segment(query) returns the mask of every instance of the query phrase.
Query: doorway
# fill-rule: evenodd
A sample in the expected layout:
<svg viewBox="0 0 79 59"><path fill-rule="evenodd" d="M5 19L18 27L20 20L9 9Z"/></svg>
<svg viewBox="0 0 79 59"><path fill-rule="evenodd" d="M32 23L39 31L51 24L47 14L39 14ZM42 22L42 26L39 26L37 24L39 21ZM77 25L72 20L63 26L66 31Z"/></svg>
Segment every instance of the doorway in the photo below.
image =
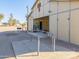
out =
<svg viewBox="0 0 79 59"><path fill-rule="evenodd" d="M42 30L42 21L40 21L40 30Z"/></svg>
<svg viewBox="0 0 79 59"><path fill-rule="evenodd" d="M33 21L34 24L34 27L39 29L40 30L48 32L49 30L49 17L47 15L46 17L42 17L40 18L34 19L34 23ZM36 30L38 29L33 29Z"/></svg>

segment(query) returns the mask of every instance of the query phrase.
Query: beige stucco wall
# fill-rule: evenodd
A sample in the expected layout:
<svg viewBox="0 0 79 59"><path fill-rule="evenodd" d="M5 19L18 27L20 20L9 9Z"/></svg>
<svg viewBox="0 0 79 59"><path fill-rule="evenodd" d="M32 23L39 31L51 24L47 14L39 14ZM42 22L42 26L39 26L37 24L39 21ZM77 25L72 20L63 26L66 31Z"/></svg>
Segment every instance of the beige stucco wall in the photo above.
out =
<svg viewBox="0 0 79 59"><path fill-rule="evenodd" d="M69 12L65 12L58 14L58 38L59 40L63 40L69 42L69 21L68 20L69 16ZM69 2L59 2L58 11L59 12L60 12L64 11L69 10Z"/></svg>
<svg viewBox="0 0 79 59"><path fill-rule="evenodd" d="M49 25L50 31L50 32L54 33L54 35L57 39L57 9L58 8L58 12L60 12L64 11L69 10L69 2L59 2L59 3L58 7L57 6L57 2L51 2L50 5L50 12L51 10L50 17L49 21L50 19L49 23L50 21L50 27ZM58 16L58 39L61 40L69 42L69 24L68 20L69 16L69 12L65 12L63 13L59 13Z"/></svg>
<svg viewBox="0 0 79 59"><path fill-rule="evenodd" d="M59 40L63 40L69 42L69 28L68 15L70 13L67 12L65 13L59 14L58 19L59 17L58 22L58 38Z"/></svg>
<svg viewBox="0 0 79 59"><path fill-rule="evenodd" d="M32 17L29 17L28 24L28 30L31 31L33 30L33 21Z"/></svg>
<svg viewBox="0 0 79 59"><path fill-rule="evenodd" d="M48 11L49 9L49 5L48 0L39 0L35 6L32 10L33 10L33 15L34 19L36 18L45 17L43 16L48 16L49 15ZM37 6L39 2L41 2L40 13L38 10Z"/></svg>
<svg viewBox="0 0 79 59"><path fill-rule="evenodd" d="M79 45L79 9L75 9L77 10L73 10L71 16L71 42ZM73 8L71 9L75 8L79 8L79 2L73 2L71 7Z"/></svg>
<svg viewBox="0 0 79 59"><path fill-rule="evenodd" d="M55 38L57 38L57 16L55 15L51 16L49 18L49 31L53 33Z"/></svg>
<svg viewBox="0 0 79 59"><path fill-rule="evenodd" d="M72 14L71 18L72 16L71 21L71 42L74 43L78 44L79 46L79 10L75 11L73 11Z"/></svg>
<svg viewBox="0 0 79 59"><path fill-rule="evenodd" d="M30 20L29 25L29 30L32 30L33 28L33 19L43 17L45 16L49 16L49 31L53 33L56 38L57 38L57 13L56 15L57 11L57 2L54 2L48 3L48 0L40 0L41 4L41 8L39 13L38 11L37 4L39 3L39 1L33 9L33 14L32 17L34 18ZM69 42L69 19L68 21L69 15L69 2L59 2L58 9L59 9L58 12L62 12L62 13L58 14L58 39L61 40L68 42ZM79 24L79 10L77 9L78 10L73 10L71 13L71 24L70 29L71 27L70 34L70 42L76 44L78 44L79 46L79 26L78 28ZM79 1L73 1L75 2L71 2L71 9L78 8L79 8ZM51 11L49 14L49 9ZM63 12L61 11L65 11Z"/></svg>
<svg viewBox="0 0 79 59"><path fill-rule="evenodd" d="M65 11L65 12L58 14L58 39L61 40L69 42L69 20L68 22L69 15L69 11L66 10L69 10L69 2L60 2L59 5L59 10L58 11L60 12ZM79 6L79 2L78 1L76 2L72 2L71 5L71 9L78 8L74 10L72 10L71 15L71 22L70 20L71 24L70 29L71 27L70 34L70 42L75 44L79 45L79 8L78 10ZM56 34L57 36L56 32L57 34L57 27L56 29L57 25L56 27L57 23L57 16L56 15L52 15L53 14L56 12L53 12L49 15L51 15L50 17L50 24L49 29L50 27L50 32L54 33L55 37L57 37ZM55 11L56 7L55 9L56 4L52 4L54 11ZM55 2L54 1L54 3L55 3ZM53 10L52 9L52 11L53 11Z"/></svg>

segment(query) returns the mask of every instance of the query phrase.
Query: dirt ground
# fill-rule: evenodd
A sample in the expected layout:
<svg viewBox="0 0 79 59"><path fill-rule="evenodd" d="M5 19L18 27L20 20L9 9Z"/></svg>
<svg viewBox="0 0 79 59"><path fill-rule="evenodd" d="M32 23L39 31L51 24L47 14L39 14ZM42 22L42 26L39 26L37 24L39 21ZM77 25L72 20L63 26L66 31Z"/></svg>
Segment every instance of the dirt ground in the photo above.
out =
<svg viewBox="0 0 79 59"><path fill-rule="evenodd" d="M15 26L0 26L0 32L11 31L16 31L17 29L17 27Z"/></svg>

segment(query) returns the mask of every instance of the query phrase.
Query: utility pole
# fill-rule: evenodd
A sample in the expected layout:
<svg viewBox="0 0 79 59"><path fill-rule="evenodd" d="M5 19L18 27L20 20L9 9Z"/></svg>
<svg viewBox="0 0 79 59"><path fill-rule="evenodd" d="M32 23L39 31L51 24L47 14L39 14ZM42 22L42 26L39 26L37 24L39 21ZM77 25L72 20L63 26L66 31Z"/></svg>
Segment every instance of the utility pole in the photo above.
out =
<svg viewBox="0 0 79 59"><path fill-rule="evenodd" d="M26 17L27 21L27 32L28 30L28 15L29 9L27 5L26 9L27 7L27 13Z"/></svg>

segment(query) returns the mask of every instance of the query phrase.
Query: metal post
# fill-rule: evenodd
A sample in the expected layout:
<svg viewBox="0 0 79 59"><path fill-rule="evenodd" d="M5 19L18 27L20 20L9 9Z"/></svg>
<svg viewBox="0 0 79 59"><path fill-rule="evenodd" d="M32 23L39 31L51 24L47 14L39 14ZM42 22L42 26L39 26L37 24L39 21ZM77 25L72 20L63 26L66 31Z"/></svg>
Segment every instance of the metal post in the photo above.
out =
<svg viewBox="0 0 79 59"><path fill-rule="evenodd" d="M40 47L40 37L38 35L38 49L37 54L39 57Z"/></svg>
<svg viewBox="0 0 79 59"><path fill-rule="evenodd" d="M55 52L56 45L56 41L54 37L53 41L54 39L54 44L53 51Z"/></svg>
<svg viewBox="0 0 79 59"><path fill-rule="evenodd" d="M52 37L52 47L51 51L53 48L54 53L56 49L56 39Z"/></svg>
<svg viewBox="0 0 79 59"><path fill-rule="evenodd" d="M29 10L27 5L26 9L27 7L27 17L26 15L27 21L27 32L28 30L28 10Z"/></svg>

